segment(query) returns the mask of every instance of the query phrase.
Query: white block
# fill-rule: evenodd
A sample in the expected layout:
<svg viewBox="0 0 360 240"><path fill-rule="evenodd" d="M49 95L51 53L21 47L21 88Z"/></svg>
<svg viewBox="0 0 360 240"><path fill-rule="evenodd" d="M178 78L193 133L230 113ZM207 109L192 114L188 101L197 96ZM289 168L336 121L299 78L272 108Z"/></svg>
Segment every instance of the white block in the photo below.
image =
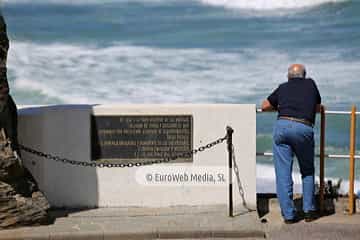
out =
<svg viewBox="0 0 360 240"><path fill-rule="evenodd" d="M186 104L184 105L100 105L94 106L84 105L52 106L25 108L19 109L19 140L22 144L45 152L80 161L91 162L91 128L90 119L92 114L96 116L139 115L193 115L193 147L196 148L226 135L226 126L230 126L234 129L233 140L237 163L248 206L256 207L256 118L255 105L241 105L237 104L221 105L196 105ZM136 178L143 169L135 168L91 168L68 165L39 157L22 152L25 164L33 174L52 206L61 207L119 207L134 206L163 207L177 205L201 205L228 204L228 184L209 185L184 183L176 186L167 184L153 186L142 183ZM176 170L176 166L185 166L203 169L221 168L226 170L228 165L228 155L226 142L203 152L194 155L192 163L152 165L146 169L156 171L160 166L171 167ZM239 206L243 204L238 190L237 179L234 173L233 178L234 186L233 191L234 203Z"/></svg>

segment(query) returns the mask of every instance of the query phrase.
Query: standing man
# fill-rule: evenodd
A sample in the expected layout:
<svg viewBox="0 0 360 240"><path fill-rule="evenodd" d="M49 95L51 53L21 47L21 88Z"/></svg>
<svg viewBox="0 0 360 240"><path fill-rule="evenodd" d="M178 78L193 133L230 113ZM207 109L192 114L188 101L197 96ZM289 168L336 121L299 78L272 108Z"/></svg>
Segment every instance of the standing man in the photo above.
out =
<svg viewBox="0 0 360 240"><path fill-rule="evenodd" d="M292 64L288 70L288 81L282 84L262 103L262 111L274 110L278 110L278 118L275 124L273 134L273 145L274 161L276 177L276 189L281 209L282 215L286 224L291 224L299 221L293 201L293 186L292 173L293 159L294 153L298 160L302 178L303 200L303 208L305 221L309 222L316 219L316 212L314 190L315 192L314 173L314 133L313 128L315 121L316 112L320 110L321 98L318 89L314 80L306 77L306 71L304 66L300 64Z"/></svg>

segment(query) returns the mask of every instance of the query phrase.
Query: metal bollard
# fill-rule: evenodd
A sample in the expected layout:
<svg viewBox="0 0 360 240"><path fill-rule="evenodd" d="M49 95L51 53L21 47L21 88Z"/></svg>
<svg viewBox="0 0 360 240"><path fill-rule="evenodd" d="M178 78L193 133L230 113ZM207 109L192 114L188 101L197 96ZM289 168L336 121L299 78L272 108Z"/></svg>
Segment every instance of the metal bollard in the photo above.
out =
<svg viewBox="0 0 360 240"><path fill-rule="evenodd" d="M324 181L325 169L325 135L326 121L325 108L322 104L320 109L321 119L320 138L320 180L319 199L320 213L323 214L324 210L325 201L324 200L324 191L325 185Z"/></svg>
<svg viewBox="0 0 360 240"><path fill-rule="evenodd" d="M232 185L232 168L233 150L232 135L234 131L230 126L228 126L226 127L227 135L227 140L228 154L228 158L229 176L229 216L232 217L233 217L233 204Z"/></svg>
<svg viewBox="0 0 360 240"><path fill-rule="evenodd" d="M349 166L350 164L349 170L350 168L349 175L349 197L348 210L349 215L352 215L355 211L355 196L354 192L355 170L355 160L356 140L356 106L354 106L353 105L351 114L350 139L350 161Z"/></svg>

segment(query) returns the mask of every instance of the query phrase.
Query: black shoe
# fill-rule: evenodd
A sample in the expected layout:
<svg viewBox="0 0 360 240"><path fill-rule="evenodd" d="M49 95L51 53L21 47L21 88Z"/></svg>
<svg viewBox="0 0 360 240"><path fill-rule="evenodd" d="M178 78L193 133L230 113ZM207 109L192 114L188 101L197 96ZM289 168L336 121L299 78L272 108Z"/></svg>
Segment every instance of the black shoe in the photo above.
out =
<svg viewBox="0 0 360 240"><path fill-rule="evenodd" d="M292 219L285 219L284 222L286 224L293 224L298 222L301 220L297 217L296 217Z"/></svg>
<svg viewBox="0 0 360 240"><path fill-rule="evenodd" d="M317 212L315 211L308 211L310 212L305 212L304 214L304 218L305 222L311 222L319 218L319 216Z"/></svg>

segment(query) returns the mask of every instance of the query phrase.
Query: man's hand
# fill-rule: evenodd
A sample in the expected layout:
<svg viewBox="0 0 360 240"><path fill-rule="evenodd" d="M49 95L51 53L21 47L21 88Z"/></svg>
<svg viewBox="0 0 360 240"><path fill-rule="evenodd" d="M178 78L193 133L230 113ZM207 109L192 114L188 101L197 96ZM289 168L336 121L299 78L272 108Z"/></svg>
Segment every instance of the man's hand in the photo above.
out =
<svg viewBox="0 0 360 240"><path fill-rule="evenodd" d="M322 105L321 104L317 104L316 108L316 112L319 113L320 113Z"/></svg>
<svg viewBox="0 0 360 240"><path fill-rule="evenodd" d="M275 109L267 99L265 100L264 100L261 107L262 111L270 111L275 110Z"/></svg>

